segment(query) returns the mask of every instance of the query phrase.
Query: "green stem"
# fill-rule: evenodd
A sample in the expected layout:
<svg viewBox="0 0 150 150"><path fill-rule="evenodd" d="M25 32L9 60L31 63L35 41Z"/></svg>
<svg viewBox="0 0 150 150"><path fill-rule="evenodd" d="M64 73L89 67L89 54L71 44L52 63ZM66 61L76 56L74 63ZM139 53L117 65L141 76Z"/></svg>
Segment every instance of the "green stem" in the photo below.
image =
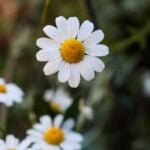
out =
<svg viewBox="0 0 150 150"><path fill-rule="evenodd" d="M47 14L50 3L51 0L45 0L45 4L43 10L41 20L41 26L44 26L46 22Z"/></svg>

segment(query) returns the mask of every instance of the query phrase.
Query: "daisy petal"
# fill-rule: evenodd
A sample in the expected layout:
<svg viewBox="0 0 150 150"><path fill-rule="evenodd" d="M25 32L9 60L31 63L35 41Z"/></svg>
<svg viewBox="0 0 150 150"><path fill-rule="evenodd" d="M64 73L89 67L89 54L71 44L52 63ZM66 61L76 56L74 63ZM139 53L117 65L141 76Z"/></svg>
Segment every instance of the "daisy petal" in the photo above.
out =
<svg viewBox="0 0 150 150"><path fill-rule="evenodd" d="M109 51L109 48L106 46L102 44L97 45L91 46L90 47L86 49L86 53L92 56L104 56L108 55Z"/></svg>
<svg viewBox="0 0 150 150"><path fill-rule="evenodd" d="M98 58L97 57L89 56L85 56L85 59L90 66L97 72L102 72L105 67L104 63Z"/></svg>
<svg viewBox="0 0 150 150"><path fill-rule="evenodd" d="M37 46L43 49L59 49L60 45L54 41L50 39L46 38L39 38L38 40L37 38L36 44Z"/></svg>
<svg viewBox="0 0 150 150"><path fill-rule="evenodd" d="M69 85L73 88L79 87L78 86L80 82L80 74L78 70L76 65L75 64L71 64L71 72L68 83L69 83Z"/></svg>
<svg viewBox="0 0 150 150"><path fill-rule="evenodd" d="M69 132L71 133L66 134L66 139L73 142L82 142L83 140L83 136L78 133L73 132Z"/></svg>
<svg viewBox="0 0 150 150"><path fill-rule="evenodd" d="M63 83L67 81L70 75L70 64L63 61L63 62L60 67L60 69L58 75L58 80Z"/></svg>
<svg viewBox="0 0 150 150"><path fill-rule="evenodd" d="M79 21L77 17L70 17L68 20L68 25L69 37L71 38L75 38L76 37L79 30Z"/></svg>
<svg viewBox="0 0 150 150"><path fill-rule="evenodd" d="M92 24L91 22L87 20L83 22L80 28L77 38L78 40L82 41L89 37L94 28L93 22Z"/></svg>
<svg viewBox="0 0 150 150"><path fill-rule="evenodd" d="M43 72L44 70L45 75L50 75L56 73L58 71L61 64L62 60L61 58L58 58L52 61L49 61L44 67Z"/></svg>
<svg viewBox="0 0 150 150"><path fill-rule="evenodd" d="M63 149L64 150L80 150L81 148L81 144L80 144L73 142L67 141L65 141L60 144Z"/></svg>
<svg viewBox="0 0 150 150"><path fill-rule="evenodd" d="M73 128L75 124L74 120L72 119L67 119L63 124L62 128L65 130L69 130L73 129Z"/></svg>
<svg viewBox="0 0 150 150"><path fill-rule="evenodd" d="M62 116L64 115L57 115L54 120L54 127L60 127L64 117Z"/></svg>
<svg viewBox="0 0 150 150"><path fill-rule="evenodd" d="M64 40L60 33L57 29L57 28L54 27L50 25L48 25L44 27L43 30L45 34L46 34L51 38L59 43L62 43Z"/></svg>
<svg viewBox="0 0 150 150"><path fill-rule="evenodd" d="M85 80L89 81L93 79L95 75L92 67L87 63L85 59L84 58L82 62L81 60L81 62L77 64L78 69L82 76Z"/></svg>
<svg viewBox="0 0 150 150"><path fill-rule="evenodd" d="M55 59L60 56L60 52L57 50L47 50L43 49L45 50L41 50L36 53L36 59L39 61L49 61Z"/></svg>
<svg viewBox="0 0 150 150"><path fill-rule="evenodd" d="M92 45L96 44L102 41L104 37L104 32L103 34L102 30L97 30L91 34L84 42L85 46L88 47Z"/></svg>
<svg viewBox="0 0 150 150"><path fill-rule="evenodd" d="M56 25L58 29L59 33L60 32L64 39L66 39L70 36L68 36L68 31L67 22L66 18L65 18L61 16L59 17L57 17L56 20Z"/></svg>

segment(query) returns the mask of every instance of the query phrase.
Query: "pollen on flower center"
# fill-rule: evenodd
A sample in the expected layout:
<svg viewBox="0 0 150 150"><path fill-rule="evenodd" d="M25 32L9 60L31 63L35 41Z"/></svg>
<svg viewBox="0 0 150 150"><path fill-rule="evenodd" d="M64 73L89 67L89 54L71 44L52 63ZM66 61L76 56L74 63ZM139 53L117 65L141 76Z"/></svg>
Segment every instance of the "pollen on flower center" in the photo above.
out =
<svg viewBox="0 0 150 150"><path fill-rule="evenodd" d="M69 39L65 41L64 42L61 46L61 55L63 59L67 62L72 63L77 63L83 59L85 53L85 49L83 44L79 40L73 39Z"/></svg>
<svg viewBox="0 0 150 150"><path fill-rule="evenodd" d="M6 150L16 150L13 148L9 148Z"/></svg>
<svg viewBox="0 0 150 150"><path fill-rule="evenodd" d="M61 108L59 104L55 102L51 102L50 104L50 108L54 111L56 112L60 112L61 110Z"/></svg>
<svg viewBox="0 0 150 150"><path fill-rule="evenodd" d="M0 93L6 93L7 89L5 85L1 84L0 85Z"/></svg>
<svg viewBox="0 0 150 150"><path fill-rule="evenodd" d="M50 144L57 145L61 143L64 139L64 135L63 131L59 128L54 128L56 127L52 128L49 128L44 134L44 139Z"/></svg>

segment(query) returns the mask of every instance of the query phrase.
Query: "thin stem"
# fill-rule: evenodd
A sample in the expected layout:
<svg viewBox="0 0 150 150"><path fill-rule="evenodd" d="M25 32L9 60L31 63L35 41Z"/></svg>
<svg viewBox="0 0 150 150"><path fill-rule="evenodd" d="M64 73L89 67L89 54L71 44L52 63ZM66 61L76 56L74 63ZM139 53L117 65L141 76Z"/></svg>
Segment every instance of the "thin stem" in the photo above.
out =
<svg viewBox="0 0 150 150"><path fill-rule="evenodd" d="M48 10L51 0L45 0L45 4L43 10L41 20L41 26L45 25L46 21L47 14Z"/></svg>

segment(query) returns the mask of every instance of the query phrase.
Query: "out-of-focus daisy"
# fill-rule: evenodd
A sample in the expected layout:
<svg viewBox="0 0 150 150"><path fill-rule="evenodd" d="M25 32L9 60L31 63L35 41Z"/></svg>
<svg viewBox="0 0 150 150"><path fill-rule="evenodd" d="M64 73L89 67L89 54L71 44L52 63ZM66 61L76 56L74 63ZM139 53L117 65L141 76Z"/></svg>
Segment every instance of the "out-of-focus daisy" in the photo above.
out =
<svg viewBox="0 0 150 150"><path fill-rule="evenodd" d="M6 83L4 79L0 78L0 102L3 103L8 106L12 106L14 102L20 103L21 101L22 103L24 93L23 92L18 86L13 83Z"/></svg>
<svg viewBox="0 0 150 150"><path fill-rule="evenodd" d="M84 100L81 100L79 104L79 109L82 114L83 115L90 120L93 119L93 112L94 114L92 107L85 105L85 104Z"/></svg>
<svg viewBox="0 0 150 150"><path fill-rule="evenodd" d="M70 97L68 93L61 88L60 88L55 91L51 90L47 90L44 95L45 102L46 101L50 103L50 107L53 111L58 112L65 112L70 105L71 105L73 101L71 97Z"/></svg>
<svg viewBox="0 0 150 150"><path fill-rule="evenodd" d="M43 150L68 150L66 149L73 150L77 150L81 149L81 142L83 141L83 137L80 134L73 131L72 130L74 126L74 121L71 119L66 120L62 125L63 117L62 115L57 115L54 120L54 121L48 116L45 115L40 118L40 123L34 125L33 129L31 129L27 131L28 137L34 143L33 146Z"/></svg>
<svg viewBox="0 0 150 150"><path fill-rule="evenodd" d="M7 134L6 139L5 141L1 139L0 140L0 150L28 150L29 145L30 147L31 141L32 140L26 139L21 142L18 140L20 139L18 139L13 135L8 135Z"/></svg>
<svg viewBox="0 0 150 150"><path fill-rule="evenodd" d="M37 60L40 61L48 61L44 68L44 71L45 75L50 75L56 73L58 70L58 80L63 83L67 81L71 87L78 87L78 86L80 82L80 74L84 79L88 81L92 80L95 76L94 70L96 72L101 72L104 68L104 64L98 57L104 56L108 54L109 52L107 45L99 44L103 39L104 37L102 30L97 30L93 32L94 27L93 23L87 20L82 23L80 27L80 24L78 18L74 17L70 17L67 19L61 16L56 18L56 24L57 28L53 26L49 25L45 26L43 30L44 32L49 38L39 38L37 41L37 46L41 48L41 49L36 55Z"/></svg>

